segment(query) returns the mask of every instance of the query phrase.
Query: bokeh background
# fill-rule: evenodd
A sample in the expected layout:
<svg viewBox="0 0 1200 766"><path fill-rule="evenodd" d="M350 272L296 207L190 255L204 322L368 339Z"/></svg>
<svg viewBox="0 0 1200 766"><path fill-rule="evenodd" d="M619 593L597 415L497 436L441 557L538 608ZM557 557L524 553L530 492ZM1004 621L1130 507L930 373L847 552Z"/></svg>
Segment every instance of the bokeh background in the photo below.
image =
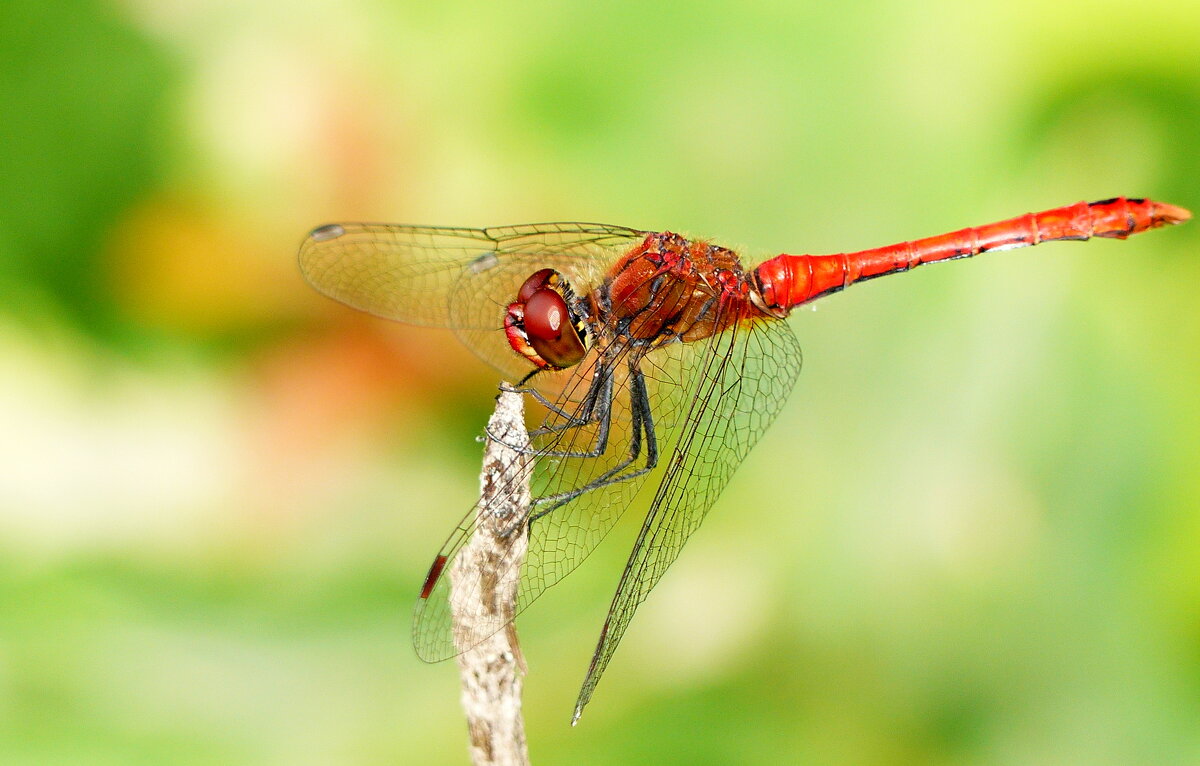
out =
<svg viewBox="0 0 1200 766"><path fill-rule="evenodd" d="M6 0L0 47L0 761L5 763L340 764L465 763L455 666L420 664L408 643L411 604L431 556L475 496L482 429L498 377L442 332L402 327L351 312L306 288L295 269L294 249L307 229L333 219L472 225L580 219L693 232L760 253L841 251L878 245L1080 200L1132 194L1200 208L1200 4L1171 1L1140 9L1115 0L644 4L140 0L60 3ZM579 727L568 727L572 705L630 538L627 527L519 621L528 662L527 725L534 763L1101 764L1200 763L1200 224L1130 239L1054 245L930 268L855 288L792 317L807 354L798 391L634 623Z"/></svg>

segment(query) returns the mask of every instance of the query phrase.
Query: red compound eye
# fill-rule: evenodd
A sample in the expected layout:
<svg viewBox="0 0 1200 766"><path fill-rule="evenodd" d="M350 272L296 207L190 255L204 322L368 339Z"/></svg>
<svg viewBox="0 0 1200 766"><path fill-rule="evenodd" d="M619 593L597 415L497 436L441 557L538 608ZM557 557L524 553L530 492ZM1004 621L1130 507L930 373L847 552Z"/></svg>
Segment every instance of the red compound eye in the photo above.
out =
<svg viewBox="0 0 1200 766"><path fill-rule="evenodd" d="M522 285L518 292L517 302L523 303L528 301L536 291L546 287L554 277L555 273L553 269L546 268L538 271L529 276Z"/></svg>
<svg viewBox="0 0 1200 766"><path fill-rule="evenodd" d="M581 362L587 351L583 330L575 325L566 300L572 295L569 287L558 273L551 269L542 269L529 276L519 288L516 301L509 305L505 320L505 332L510 345L519 354L543 369L561 370Z"/></svg>
<svg viewBox="0 0 1200 766"><path fill-rule="evenodd" d="M531 337L546 340L556 340L561 337L564 323L569 322L566 303L558 293L550 289L539 289L526 300L524 308L525 329Z"/></svg>

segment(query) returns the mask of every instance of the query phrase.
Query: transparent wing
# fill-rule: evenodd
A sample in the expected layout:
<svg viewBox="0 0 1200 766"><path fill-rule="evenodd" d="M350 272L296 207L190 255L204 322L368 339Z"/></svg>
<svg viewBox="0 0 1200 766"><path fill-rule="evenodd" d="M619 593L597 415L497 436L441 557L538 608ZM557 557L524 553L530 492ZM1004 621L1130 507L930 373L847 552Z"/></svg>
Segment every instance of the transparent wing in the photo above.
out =
<svg viewBox="0 0 1200 766"><path fill-rule="evenodd" d="M575 721L592 694L636 610L680 552L690 535L696 530L737 467L780 411L800 372L802 354L792 329L783 321L761 320L741 323L697 346L696 357L685 365L692 368L685 418L664 468L664 474L618 586L576 706Z"/></svg>
<svg viewBox="0 0 1200 766"><path fill-rule="evenodd" d="M644 237L646 233L623 227L591 223L548 223L478 229L430 227L369 223L337 223L314 228L301 245L297 259L303 276L318 291L359 310L411 324L452 328L469 348L507 375L517 378L530 371L529 364L512 353L502 331L505 310L526 278L536 270L549 267L561 272L580 294L599 283L608 268L624 251Z"/></svg>
<svg viewBox="0 0 1200 766"><path fill-rule="evenodd" d="M549 386L559 393L531 433L531 449L511 468L507 485L493 492L496 508L472 509L453 532L435 559L435 567L453 567L463 546L481 529L481 518L492 519L507 499L520 493L520 482L531 481L535 499L530 514L511 523L530 523L528 552L521 568L516 608L479 615L474 591L452 591L449 576L436 577L425 597L418 600L414 622L414 645L420 658L433 662L453 656L496 632L585 560L623 514L641 486L662 476L662 444L673 440L680 424L688 378L695 370L688 344L674 343L639 357L628 348L593 349L578 366L559 373ZM598 381L608 377L612 391L606 419L596 419ZM472 635L454 634L452 614L471 609ZM496 571L496 579L516 576L512 571ZM608 424L606 449L598 449L604 435L604 423ZM615 328L605 328L600 334L615 334Z"/></svg>

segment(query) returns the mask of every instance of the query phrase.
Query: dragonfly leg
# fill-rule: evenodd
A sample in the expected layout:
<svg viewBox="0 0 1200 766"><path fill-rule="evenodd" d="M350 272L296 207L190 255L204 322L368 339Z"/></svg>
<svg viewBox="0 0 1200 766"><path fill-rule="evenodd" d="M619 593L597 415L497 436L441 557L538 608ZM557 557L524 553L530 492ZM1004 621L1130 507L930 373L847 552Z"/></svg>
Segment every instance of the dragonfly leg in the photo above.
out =
<svg viewBox="0 0 1200 766"><path fill-rule="evenodd" d="M605 398L603 387L593 384L589 388L579 409L582 414L572 414L552 402L536 389L501 385L501 390L529 395L552 412L568 422L548 426L544 425L528 432L531 438L581 427L597 422L600 418L596 413L596 400ZM524 445L509 444L485 427L485 434L489 440L496 441L522 454L544 454L535 447ZM609 389L606 397L611 398L611 376L607 376ZM586 454L590 454L596 450L592 449Z"/></svg>
<svg viewBox="0 0 1200 766"><path fill-rule="evenodd" d="M632 479L651 471L657 466L659 454L656 434L643 374L635 367L631 371L630 396L632 412L633 432L627 457L617 465L581 487L565 492L534 499L534 506L550 504L530 514L528 521L531 523L583 494L618 482ZM626 470L641 456L643 433L645 437L645 463L636 469Z"/></svg>
<svg viewBox="0 0 1200 766"><path fill-rule="evenodd" d="M565 415L571 422L541 427L530 432L531 437L541 436L547 434L558 434L555 444L562 443L565 432L594 424L598 427L590 449L582 450L547 450L530 447L528 452L535 453L540 457L591 458L602 456L607 450L611 426L614 378L610 371L604 370L593 382L580 410L587 414L583 416Z"/></svg>
<svg viewBox="0 0 1200 766"><path fill-rule="evenodd" d="M610 431L614 381L611 373L605 372L596 376L579 408L583 415L573 415L566 413L557 406L551 407L570 421L541 427L528 432L532 438L549 434L558 434L555 443L562 443L564 432L595 424L599 427L590 447L582 449L551 450L532 445L506 445L522 454L540 457L575 458L594 458L603 455L607 450ZM489 431L487 435L489 439L500 440L497 436ZM546 402L545 398L538 394L539 401Z"/></svg>
<svg viewBox="0 0 1200 766"><path fill-rule="evenodd" d="M580 411L588 414L580 415L569 412L548 399L542 394L535 390L529 390L530 394L553 414L567 422L550 425L544 425L531 431L531 435L535 436L547 433L559 432L597 422L600 415L596 413L596 403L603 399L603 393L602 386L591 385Z"/></svg>
<svg viewBox="0 0 1200 766"><path fill-rule="evenodd" d="M516 387L504 384L500 386L501 391L513 392L531 396L539 403L556 415L570 422L566 424L536 429L534 433L545 432L553 430L561 430L578 425L584 425L592 421L587 418L573 414L560 407L535 388L522 386ZM589 398L591 397L593 387L589 387ZM591 407L583 407L584 411Z"/></svg>

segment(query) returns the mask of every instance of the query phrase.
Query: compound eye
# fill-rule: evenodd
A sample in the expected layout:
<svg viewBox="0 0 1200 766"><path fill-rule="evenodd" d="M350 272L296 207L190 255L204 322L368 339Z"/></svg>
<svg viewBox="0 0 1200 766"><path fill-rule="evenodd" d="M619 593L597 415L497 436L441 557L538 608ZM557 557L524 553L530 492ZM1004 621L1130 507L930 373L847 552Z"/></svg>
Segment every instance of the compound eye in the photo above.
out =
<svg viewBox="0 0 1200 766"><path fill-rule="evenodd" d="M533 273L526 280L522 285L518 292L517 302L523 303L528 301L531 296L537 291L544 288L554 279L555 273L553 269L546 268Z"/></svg>
<svg viewBox="0 0 1200 766"><path fill-rule="evenodd" d="M566 303L558 293L550 289L539 289L526 300L524 307L524 322L527 333L533 338L544 340L556 340L561 337L564 324L569 321Z"/></svg>

